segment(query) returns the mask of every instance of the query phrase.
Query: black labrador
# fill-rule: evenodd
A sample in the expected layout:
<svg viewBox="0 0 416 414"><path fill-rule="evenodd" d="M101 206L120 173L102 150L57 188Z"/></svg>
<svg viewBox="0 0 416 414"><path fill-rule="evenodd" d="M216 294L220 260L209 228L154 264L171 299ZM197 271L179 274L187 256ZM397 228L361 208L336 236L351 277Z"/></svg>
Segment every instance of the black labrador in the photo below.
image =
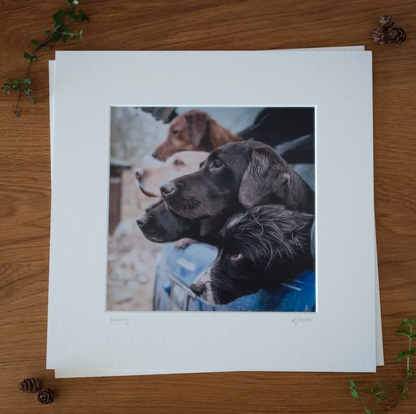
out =
<svg viewBox="0 0 416 414"><path fill-rule="evenodd" d="M236 214L229 219L221 232L222 242L217 258L212 265L198 276L190 287L192 291L204 301L210 304L226 304L235 300L240 297L254 293L262 288L273 290L279 288L281 283L289 283L302 272L308 269L314 269L314 261L311 251L311 230L314 220L314 216L309 214L286 209L280 205L267 205L256 207Z"/></svg>
<svg viewBox="0 0 416 414"><path fill-rule="evenodd" d="M173 216L168 210L163 202L151 208L145 215L140 217L136 220L137 224L143 233L145 237L151 241L158 243L175 242L182 239L189 239L210 244L215 245L217 240L218 232L211 221L207 220L200 221L181 218ZM180 247L186 247L186 243Z"/></svg>
<svg viewBox="0 0 416 414"><path fill-rule="evenodd" d="M290 166L268 145L255 141L246 141L226 144L214 151L209 156L201 165L201 169L194 173L183 176L164 184L160 189L165 204L172 213L180 217L191 219L202 219L212 217L228 217L236 212L259 205L272 204L281 204L290 209L314 214L314 192Z"/></svg>

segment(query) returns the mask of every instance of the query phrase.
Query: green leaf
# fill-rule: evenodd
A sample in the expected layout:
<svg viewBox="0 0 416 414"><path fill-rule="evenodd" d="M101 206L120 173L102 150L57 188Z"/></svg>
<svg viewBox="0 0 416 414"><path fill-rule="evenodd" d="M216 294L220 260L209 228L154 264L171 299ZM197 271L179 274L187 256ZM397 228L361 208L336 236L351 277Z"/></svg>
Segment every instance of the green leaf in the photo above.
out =
<svg viewBox="0 0 416 414"><path fill-rule="evenodd" d="M26 78L25 80L24 78L24 83L28 85L32 84L31 83L31 81L30 80Z"/></svg>
<svg viewBox="0 0 416 414"><path fill-rule="evenodd" d="M74 5L78 5L79 3L79 1L77 0L73 0L72 4Z"/></svg>
<svg viewBox="0 0 416 414"><path fill-rule="evenodd" d="M64 26L63 31L63 32L67 33L71 33L71 30L66 26Z"/></svg>
<svg viewBox="0 0 416 414"><path fill-rule="evenodd" d="M37 61L37 57L35 56L33 56L32 59L33 62Z"/></svg>
<svg viewBox="0 0 416 414"><path fill-rule="evenodd" d="M375 414L375 412L373 410L369 410L365 407L364 409L366 414Z"/></svg>
<svg viewBox="0 0 416 414"><path fill-rule="evenodd" d="M5 87L0 88L5 92L7 93L10 91Z"/></svg>
<svg viewBox="0 0 416 414"><path fill-rule="evenodd" d="M42 46L42 49L45 51L49 50L51 48L48 46Z"/></svg>
<svg viewBox="0 0 416 414"><path fill-rule="evenodd" d="M35 40L33 40L30 42L36 46L39 46L40 42L39 44L39 41Z"/></svg>
<svg viewBox="0 0 416 414"><path fill-rule="evenodd" d="M80 43L78 37L79 36L75 36L75 41L78 43Z"/></svg>
<svg viewBox="0 0 416 414"><path fill-rule="evenodd" d="M66 43L68 36L66 33L65 35L63 35L62 39L64 44L65 43Z"/></svg>
<svg viewBox="0 0 416 414"><path fill-rule="evenodd" d="M416 337L416 333L411 333L409 337L412 339L415 339Z"/></svg>
<svg viewBox="0 0 416 414"><path fill-rule="evenodd" d="M405 325L410 326L409 324L409 321L410 320L406 319L402 322L401 322L399 326L407 326Z"/></svg>
<svg viewBox="0 0 416 414"><path fill-rule="evenodd" d="M49 35L53 33L49 30L47 30L46 29L45 34Z"/></svg>
<svg viewBox="0 0 416 414"><path fill-rule="evenodd" d="M11 79L10 82L16 84L16 83L20 83L22 81L15 79Z"/></svg>
<svg viewBox="0 0 416 414"><path fill-rule="evenodd" d="M406 373L412 377L413 379L414 377L415 376L413 372L409 370L406 370Z"/></svg>
<svg viewBox="0 0 416 414"><path fill-rule="evenodd" d="M32 60L32 56L27 52L26 51L23 55L23 57L29 60Z"/></svg>
<svg viewBox="0 0 416 414"><path fill-rule="evenodd" d="M355 389L353 389L352 388L351 393L354 398L358 400L359 398L359 397Z"/></svg>
<svg viewBox="0 0 416 414"><path fill-rule="evenodd" d="M4 85L9 88L12 86L8 83L5 83Z"/></svg>
<svg viewBox="0 0 416 414"><path fill-rule="evenodd" d="M53 18L55 22L55 28L56 26L56 25L63 26L64 24L62 18L65 14L66 13L62 11L64 10L59 10L55 15L54 13Z"/></svg>
<svg viewBox="0 0 416 414"><path fill-rule="evenodd" d="M77 17L73 11L72 10L68 12L68 16L72 19L76 19Z"/></svg>
<svg viewBox="0 0 416 414"><path fill-rule="evenodd" d="M83 13L80 8L79 13L79 21L81 21L81 22L85 20L86 21L90 21L89 15L88 17L85 13Z"/></svg>
<svg viewBox="0 0 416 414"><path fill-rule="evenodd" d="M30 98L30 102L33 104L35 104L35 100L32 98Z"/></svg>
<svg viewBox="0 0 416 414"><path fill-rule="evenodd" d="M410 333L408 331L404 330L397 330L397 333L403 335L408 336L406 337L410 337Z"/></svg>
<svg viewBox="0 0 416 414"><path fill-rule="evenodd" d="M59 38L61 36L61 32L58 30L55 32L54 32L53 36L52 34L51 42L56 42Z"/></svg>
<svg viewBox="0 0 416 414"><path fill-rule="evenodd" d="M355 388L356 386L353 380L350 380L351 387Z"/></svg>
<svg viewBox="0 0 416 414"><path fill-rule="evenodd" d="M405 351L403 351L399 353L397 358L399 362L400 361L401 361L405 355L406 356L407 356L407 352Z"/></svg>
<svg viewBox="0 0 416 414"><path fill-rule="evenodd" d="M13 90L20 90L20 84L14 84L12 87Z"/></svg>
<svg viewBox="0 0 416 414"><path fill-rule="evenodd" d="M18 119L20 115L19 114L17 111L14 111L15 116L16 116Z"/></svg>
<svg viewBox="0 0 416 414"><path fill-rule="evenodd" d="M61 20L59 15L57 14L53 14L53 18L55 22L56 23L60 24Z"/></svg>
<svg viewBox="0 0 416 414"><path fill-rule="evenodd" d="M382 388L378 381L376 381L376 384L379 390L382 392Z"/></svg>
<svg viewBox="0 0 416 414"><path fill-rule="evenodd" d="M408 355L410 356L415 354L416 350L413 348L412 348L408 351Z"/></svg>

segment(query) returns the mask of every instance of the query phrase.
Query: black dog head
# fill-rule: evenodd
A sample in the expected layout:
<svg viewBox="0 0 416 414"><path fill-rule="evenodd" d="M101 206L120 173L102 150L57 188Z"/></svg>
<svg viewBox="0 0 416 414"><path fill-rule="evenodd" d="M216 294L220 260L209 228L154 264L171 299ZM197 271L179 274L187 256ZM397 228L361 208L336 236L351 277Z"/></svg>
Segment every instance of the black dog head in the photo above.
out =
<svg viewBox="0 0 416 414"><path fill-rule="evenodd" d="M261 288L276 288L283 282L289 282L304 270L313 268L314 264L310 249L311 228L315 216L308 214L289 210L279 205L267 205L258 207L236 214L229 219L222 231L222 245L216 259L210 267L198 276L191 286L191 290L204 301L211 304L226 304L240 297L257 292Z"/></svg>
<svg viewBox="0 0 416 414"><path fill-rule="evenodd" d="M194 223L189 220L176 218L169 213L164 203L161 203L147 212L145 215L138 218L137 223L139 227L142 231L145 237L151 241L158 243L172 242L187 237L192 238L194 235Z"/></svg>
<svg viewBox="0 0 416 414"><path fill-rule="evenodd" d="M191 219L199 219L227 214L232 214L240 210L263 204L281 204L296 210L308 212L314 212L314 193L310 188L276 152L270 146L254 141L244 141L246 142L230 143L225 145L210 154L206 161L201 164L201 169L194 173L180 177L161 186L161 194L167 206L174 214Z"/></svg>
<svg viewBox="0 0 416 414"><path fill-rule="evenodd" d="M174 242L183 238L190 238L205 243L216 245L220 231L225 221L210 219L197 221L176 217L170 213L164 203L160 202L153 205L150 209L146 210L146 214L140 217L136 220L137 224L142 231L145 237L151 241L158 243Z"/></svg>

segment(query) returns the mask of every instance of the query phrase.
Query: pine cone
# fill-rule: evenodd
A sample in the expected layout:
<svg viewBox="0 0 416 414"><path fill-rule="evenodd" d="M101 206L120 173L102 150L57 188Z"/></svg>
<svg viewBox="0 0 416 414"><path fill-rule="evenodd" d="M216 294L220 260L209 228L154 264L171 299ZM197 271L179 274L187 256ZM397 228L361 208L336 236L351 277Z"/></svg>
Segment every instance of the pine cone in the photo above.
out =
<svg viewBox="0 0 416 414"><path fill-rule="evenodd" d="M49 404L53 402L54 400L54 393L51 389L47 388L45 388L41 390L38 395L38 401L43 404Z"/></svg>
<svg viewBox="0 0 416 414"><path fill-rule="evenodd" d="M380 22L379 20L380 25L386 29L390 28L390 27L394 26L394 20L392 16L388 15L385 15L380 17Z"/></svg>
<svg viewBox="0 0 416 414"><path fill-rule="evenodd" d="M24 379L23 379L19 382L18 387L22 392L27 393L34 393L38 392L41 388L41 383L35 378L26 378Z"/></svg>
<svg viewBox="0 0 416 414"><path fill-rule="evenodd" d="M387 42L392 44L399 45L405 41L406 39L406 34L404 30L400 28L396 27L392 27L387 30L386 35L386 40Z"/></svg>
<svg viewBox="0 0 416 414"><path fill-rule="evenodd" d="M386 42L385 35L386 37L386 32L384 28L380 26L377 26L373 31L373 36L372 34L373 40L376 44L383 44Z"/></svg>

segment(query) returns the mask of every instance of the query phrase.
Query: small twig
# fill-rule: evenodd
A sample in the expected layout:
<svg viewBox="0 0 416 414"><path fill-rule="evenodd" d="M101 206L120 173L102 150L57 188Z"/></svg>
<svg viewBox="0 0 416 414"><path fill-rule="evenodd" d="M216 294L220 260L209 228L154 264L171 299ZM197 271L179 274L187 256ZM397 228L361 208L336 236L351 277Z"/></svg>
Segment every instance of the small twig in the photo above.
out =
<svg viewBox="0 0 416 414"><path fill-rule="evenodd" d="M406 336L409 338L408 350L400 352L398 356L399 362L405 355L407 359L406 366L406 378L403 380L387 388L382 388L378 381L376 381L377 388L356 388L355 384L351 379L349 388L353 397L359 399L358 391L368 392L376 398L377 402L375 407L371 410L364 408L366 414L375 414L377 408L383 399L390 401L390 405L381 411L389 411L399 404L404 398L407 398L407 394L409 387L409 383L414 381L416 376L410 369L410 357L416 353L415 349L412 348L412 339L416 338L416 333L413 332L413 327L416 323L416 319L412 317L405 320L400 324L400 327L404 326L408 326L410 330L401 329L397 331L398 334ZM385 394L394 389L400 390L400 397L396 400L392 400ZM378 389L378 393L374 391Z"/></svg>
<svg viewBox="0 0 416 414"><path fill-rule="evenodd" d="M16 117L19 117L18 109L21 96L23 91L29 95L29 100L33 103L35 103L31 94L33 90L27 87L32 83L28 78L28 74L30 70L32 63L37 60L37 53L41 48L44 50L49 50L48 43L57 41L61 36L64 44L68 38L74 39L79 42L78 38L82 38L82 28L79 34L76 30L74 33L69 30L68 26L77 21L89 21L89 17L79 9L78 14L75 14L74 6L79 4L79 0L65 0L69 7L65 10L60 10L52 16L55 22L55 28L51 31L46 31L47 37L41 42L34 40L31 41L35 46L31 55L25 52L24 57L29 60L23 79L19 80L11 78L10 83L5 83L1 89L8 94L13 91L17 91L18 93L17 100L14 113ZM65 16L69 16L71 19L67 24L64 21Z"/></svg>
<svg viewBox="0 0 416 414"><path fill-rule="evenodd" d="M29 72L31 65L34 60L33 58L36 58L36 52L42 47L47 45L47 44L51 39L54 33L58 31L62 31L63 29L60 24L37 46L34 49L32 53L32 58L29 62L27 69L22 80L18 95L15 110L16 117L18 113L18 108L19 102L24 86L24 80L27 79L27 76ZM77 19L72 19L66 26L68 27L71 23L72 23ZM68 11L70 10L69 8Z"/></svg>
<svg viewBox="0 0 416 414"><path fill-rule="evenodd" d="M384 411L389 411L397 405L401 400L400 399L396 401L392 404L392 405L383 410Z"/></svg>

